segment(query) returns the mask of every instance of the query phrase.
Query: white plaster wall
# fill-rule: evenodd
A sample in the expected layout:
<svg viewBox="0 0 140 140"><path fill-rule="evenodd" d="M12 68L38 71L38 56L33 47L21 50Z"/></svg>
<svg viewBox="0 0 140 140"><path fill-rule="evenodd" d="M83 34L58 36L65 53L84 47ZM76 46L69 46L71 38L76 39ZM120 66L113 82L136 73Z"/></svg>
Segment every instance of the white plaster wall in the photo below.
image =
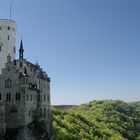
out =
<svg viewBox="0 0 140 140"><path fill-rule="evenodd" d="M1 74L2 68L6 67L5 66L6 61L7 63L7 56L9 55L11 56L11 60L14 60L16 55L15 56L14 48L16 48L16 25L15 21L10 20L6 19L0 19L0 44L2 48L1 47L0 56L0 72ZM9 35L9 39L8 41L8 37ZM10 29L7 28L9 27Z"/></svg>

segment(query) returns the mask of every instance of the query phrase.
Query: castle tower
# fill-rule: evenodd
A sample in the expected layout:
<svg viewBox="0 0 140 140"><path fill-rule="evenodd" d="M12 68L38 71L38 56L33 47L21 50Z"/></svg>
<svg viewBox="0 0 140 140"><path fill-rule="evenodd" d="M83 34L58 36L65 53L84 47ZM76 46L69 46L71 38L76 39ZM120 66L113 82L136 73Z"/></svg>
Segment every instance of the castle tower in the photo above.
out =
<svg viewBox="0 0 140 140"><path fill-rule="evenodd" d="M0 75L2 71L2 68L5 68L5 64L7 61L7 57L8 55L11 56L11 60L12 62L15 58L16 54L16 22L10 19L0 19Z"/></svg>

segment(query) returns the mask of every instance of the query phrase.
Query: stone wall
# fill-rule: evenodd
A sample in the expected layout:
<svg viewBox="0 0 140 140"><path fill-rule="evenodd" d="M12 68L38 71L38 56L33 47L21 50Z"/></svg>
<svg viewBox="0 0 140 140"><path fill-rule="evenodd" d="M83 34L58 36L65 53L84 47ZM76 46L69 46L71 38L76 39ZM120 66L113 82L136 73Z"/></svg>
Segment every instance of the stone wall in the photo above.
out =
<svg viewBox="0 0 140 140"><path fill-rule="evenodd" d="M5 102L0 101L0 135L2 135L2 137L5 133L7 129L6 126L5 113Z"/></svg>
<svg viewBox="0 0 140 140"><path fill-rule="evenodd" d="M41 115L45 120L48 133L50 133L51 116L50 99L50 84L47 78L47 74L40 69L39 67L28 62L24 59L25 60L16 60L16 64L15 62L8 61L5 66L7 67L2 70L2 74L0 76L0 91L2 96L2 100L5 101L5 122L7 129L11 129L15 128L24 127L33 122L34 118L34 116L33 118L35 112ZM4 123L0 126L4 127ZM35 68L37 67L38 69Z"/></svg>

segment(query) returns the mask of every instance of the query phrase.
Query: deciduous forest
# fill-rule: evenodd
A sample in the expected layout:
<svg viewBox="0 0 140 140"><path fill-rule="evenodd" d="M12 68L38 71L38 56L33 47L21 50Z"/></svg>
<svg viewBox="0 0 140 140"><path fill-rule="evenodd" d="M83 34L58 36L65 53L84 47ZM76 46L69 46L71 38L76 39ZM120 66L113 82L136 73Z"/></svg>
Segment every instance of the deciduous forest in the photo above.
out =
<svg viewBox="0 0 140 140"><path fill-rule="evenodd" d="M53 130L54 140L140 140L140 102L127 103L119 100L102 100L96 101L96 100L88 103L77 106L66 108L56 107L52 107Z"/></svg>

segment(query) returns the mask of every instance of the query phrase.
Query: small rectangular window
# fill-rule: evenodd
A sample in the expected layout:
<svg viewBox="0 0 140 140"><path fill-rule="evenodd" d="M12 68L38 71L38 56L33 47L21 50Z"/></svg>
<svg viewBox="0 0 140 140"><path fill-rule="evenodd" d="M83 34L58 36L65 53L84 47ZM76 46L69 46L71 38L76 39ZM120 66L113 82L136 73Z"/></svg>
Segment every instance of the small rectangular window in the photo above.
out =
<svg viewBox="0 0 140 140"><path fill-rule="evenodd" d="M20 67L22 67L22 62L20 62Z"/></svg>
<svg viewBox="0 0 140 140"><path fill-rule="evenodd" d="M30 95L30 99L32 102L32 95Z"/></svg>

